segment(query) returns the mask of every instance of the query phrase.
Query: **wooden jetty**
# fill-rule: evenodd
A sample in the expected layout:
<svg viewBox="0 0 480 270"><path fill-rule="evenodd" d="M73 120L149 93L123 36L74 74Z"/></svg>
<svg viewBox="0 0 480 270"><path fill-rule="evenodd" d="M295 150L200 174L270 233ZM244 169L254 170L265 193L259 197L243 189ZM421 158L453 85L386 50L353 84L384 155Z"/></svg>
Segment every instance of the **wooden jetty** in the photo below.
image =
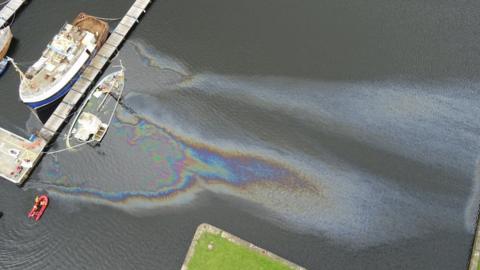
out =
<svg viewBox="0 0 480 270"><path fill-rule="evenodd" d="M97 78L103 71L104 67L108 64L125 38L142 14L146 12L146 8L150 4L151 0L136 0L112 32L106 41L96 54L89 65L67 94L41 129L38 137L33 142L20 137L12 133L0 128L0 176L16 184L22 184L28 177L35 164L42 158L45 146L55 138L65 123L71 113L77 106L79 102L88 91ZM13 153L9 154L13 144L20 154ZM11 0L9 4L13 3L24 2L20 0ZM32 143L35 147L32 150ZM28 158L23 157L28 154Z"/></svg>
<svg viewBox="0 0 480 270"><path fill-rule="evenodd" d="M16 12L26 1L27 0L10 0L0 11L0 27L4 25Z"/></svg>

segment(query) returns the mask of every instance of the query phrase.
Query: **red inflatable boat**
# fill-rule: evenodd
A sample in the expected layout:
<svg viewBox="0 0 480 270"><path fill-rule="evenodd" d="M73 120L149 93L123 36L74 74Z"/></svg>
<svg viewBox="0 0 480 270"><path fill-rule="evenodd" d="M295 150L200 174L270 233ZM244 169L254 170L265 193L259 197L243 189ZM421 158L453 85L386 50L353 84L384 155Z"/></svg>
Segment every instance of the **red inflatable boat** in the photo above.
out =
<svg viewBox="0 0 480 270"><path fill-rule="evenodd" d="M40 219L48 205L48 198L46 195L42 195L40 196L36 196L34 204L31 210L28 214L29 219L30 218L34 218L36 222L37 221Z"/></svg>

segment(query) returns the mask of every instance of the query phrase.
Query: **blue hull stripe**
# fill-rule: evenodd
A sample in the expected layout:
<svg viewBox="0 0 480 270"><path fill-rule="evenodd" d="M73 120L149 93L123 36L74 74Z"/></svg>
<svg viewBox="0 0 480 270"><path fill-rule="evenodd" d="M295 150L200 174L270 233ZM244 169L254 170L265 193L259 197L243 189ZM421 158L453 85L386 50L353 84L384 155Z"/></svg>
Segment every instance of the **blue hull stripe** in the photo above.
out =
<svg viewBox="0 0 480 270"><path fill-rule="evenodd" d="M59 91L54 95L44 100L38 102L30 103L26 103L28 106L34 109L47 105L61 98L66 95L76 81L79 79L81 72L78 72L72 80Z"/></svg>
<svg viewBox="0 0 480 270"><path fill-rule="evenodd" d="M65 85L62 89L52 96L44 100L32 103L26 103L28 106L34 109L37 109L44 106L54 102L55 101L65 96L78 79L85 69L90 63L94 56L96 52L96 50L94 50L90 55L90 57L69 83Z"/></svg>

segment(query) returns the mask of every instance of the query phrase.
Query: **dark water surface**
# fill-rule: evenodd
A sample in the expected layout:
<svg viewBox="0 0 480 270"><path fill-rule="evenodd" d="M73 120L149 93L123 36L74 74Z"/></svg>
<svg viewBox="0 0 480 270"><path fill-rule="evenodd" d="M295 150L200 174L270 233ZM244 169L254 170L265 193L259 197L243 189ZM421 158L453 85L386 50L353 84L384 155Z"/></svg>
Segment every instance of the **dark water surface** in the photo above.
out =
<svg viewBox="0 0 480 270"><path fill-rule="evenodd" d="M124 103L100 147L85 147L75 151L46 156L21 190L3 180L0 184L0 269L180 269L196 226L205 221L217 226L310 269L464 269L467 265L478 205L480 109L477 72L480 62L478 32L480 4L475 2L427 1L422 3L399 1L160 1L156 0L123 47L118 57L127 68ZM82 10L103 17L120 17L128 8L130 1L74 1L32 0L18 15L12 28L16 39L10 54L25 68L35 60L63 23ZM27 137L39 123L18 99L16 73L11 69L0 79L0 126ZM25 217L34 197L38 192L48 192L52 201L42 221L36 224ZM51 150L64 148L63 133Z"/></svg>

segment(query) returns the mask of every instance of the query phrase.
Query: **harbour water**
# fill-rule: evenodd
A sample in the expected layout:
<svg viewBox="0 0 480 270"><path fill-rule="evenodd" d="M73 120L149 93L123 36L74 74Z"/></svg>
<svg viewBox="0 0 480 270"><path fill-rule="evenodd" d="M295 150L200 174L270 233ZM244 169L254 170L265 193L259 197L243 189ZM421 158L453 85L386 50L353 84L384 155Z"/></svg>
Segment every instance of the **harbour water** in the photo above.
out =
<svg viewBox="0 0 480 270"><path fill-rule="evenodd" d="M362 3L347 1L304 1L300 3L285 1L155 1L118 55L127 69L124 105L100 147L86 147L76 151L46 156L22 189L3 180L0 185L0 269L179 269L197 225L207 222L310 269L463 269L467 266L478 206L479 94L478 87L479 43L475 35L478 19L476 3L458 5L446 2L400 3L392 1L369 1ZM128 8L130 1L63 1L44 0L31 2L17 16L12 28L16 38L10 55L26 67L36 58L63 23L82 11L104 17L121 17ZM0 125L26 138L39 125L38 121L18 99L18 77L11 68L1 79ZM47 191L52 203L40 223L33 223L25 217L35 194ZM65 147L61 134L52 150Z"/></svg>

